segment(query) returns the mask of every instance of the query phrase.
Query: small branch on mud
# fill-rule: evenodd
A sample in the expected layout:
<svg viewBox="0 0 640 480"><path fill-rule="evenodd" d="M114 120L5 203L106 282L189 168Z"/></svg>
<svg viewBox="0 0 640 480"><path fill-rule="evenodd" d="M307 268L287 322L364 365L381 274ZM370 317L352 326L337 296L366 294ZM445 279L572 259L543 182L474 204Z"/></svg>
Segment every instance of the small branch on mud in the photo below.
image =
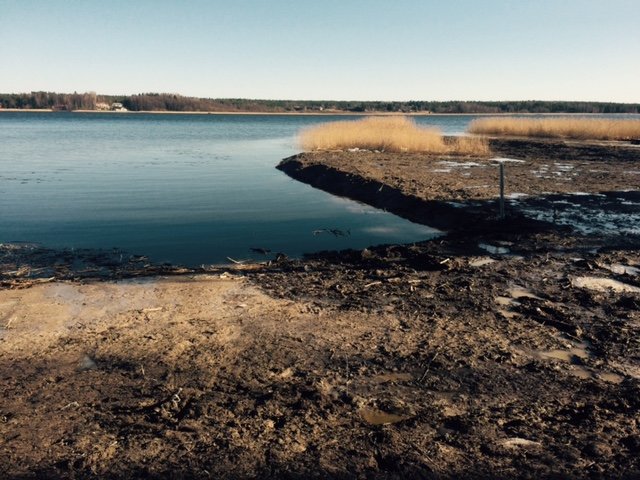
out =
<svg viewBox="0 0 640 480"><path fill-rule="evenodd" d="M431 366L437 357L439 353L439 351L437 351L433 356L427 365L422 375L418 381L418 383L422 384L426 378L429 372Z"/></svg>
<svg viewBox="0 0 640 480"><path fill-rule="evenodd" d="M149 404L144 404L136 406L120 406L118 405L114 406L113 411L118 412L138 412L153 411L153 410L161 407L166 404L170 404L173 406L179 405L181 400L180 395L182 391L182 388L178 388L174 393L164 397L162 399Z"/></svg>
<svg viewBox="0 0 640 480"><path fill-rule="evenodd" d="M348 357L345 356L346 366L346 391L347 397L349 394L349 388L350 378L349 361Z"/></svg>
<svg viewBox="0 0 640 480"><path fill-rule="evenodd" d="M182 392L182 388L179 388L172 396L170 401L175 408L177 408L179 405L181 401L180 394Z"/></svg>
<svg viewBox="0 0 640 480"><path fill-rule="evenodd" d="M369 283L363 286L364 289L367 289L373 286L380 285L382 284L382 281L375 281L370 283Z"/></svg>
<svg viewBox="0 0 640 480"><path fill-rule="evenodd" d="M75 401L68 403L68 404L61 408L61 410L65 410L72 407L78 408L80 406L78 402L76 401Z"/></svg>
<svg viewBox="0 0 640 480"><path fill-rule="evenodd" d="M227 256L226 258L233 263L238 265L242 265L247 262L246 261L246 260L239 261Z"/></svg>

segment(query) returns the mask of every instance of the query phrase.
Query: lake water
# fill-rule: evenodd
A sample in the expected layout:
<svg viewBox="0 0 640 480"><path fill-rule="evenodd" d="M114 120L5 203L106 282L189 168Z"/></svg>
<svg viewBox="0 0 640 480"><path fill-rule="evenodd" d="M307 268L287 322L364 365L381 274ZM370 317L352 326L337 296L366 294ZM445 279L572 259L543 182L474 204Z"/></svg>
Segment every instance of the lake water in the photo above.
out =
<svg viewBox="0 0 640 480"><path fill-rule="evenodd" d="M311 116L185 115L157 114L119 114L1 112L0 117L0 242L31 242L54 248L116 248L150 257L154 261L193 265L227 262L226 258L265 258L249 249L261 248L294 256L327 249L360 248L375 244L420 241L439 234L434 230L349 200L338 198L293 180L274 168L280 160L298 152L294 136L304 126L349 117ZM447 134L461 134L473 116L416 117L418 123L438 126ZM337 229L349 233L342 237L314 230Z"/></svg>
<svg viewBox="0 0 640 480"><path fill-rule="evenodd" d="M327 249L360 248L374 244L418 241L433 237L436 231L364 205L328 194L291 179L274 168L281 159L296 153L295 134L304 126L337 119L330 117L217 115L42 113L1 112L0 120L0 242L31 242L54 248L117 248L132 253L146 255L155 261L193 265L227 262L226 258L265 258L249 249L261 248L294 256ZM463 132L468 117L443 118L446 132ZM322 229L337 229L346 233L342 236L313 232Z"/></svg>

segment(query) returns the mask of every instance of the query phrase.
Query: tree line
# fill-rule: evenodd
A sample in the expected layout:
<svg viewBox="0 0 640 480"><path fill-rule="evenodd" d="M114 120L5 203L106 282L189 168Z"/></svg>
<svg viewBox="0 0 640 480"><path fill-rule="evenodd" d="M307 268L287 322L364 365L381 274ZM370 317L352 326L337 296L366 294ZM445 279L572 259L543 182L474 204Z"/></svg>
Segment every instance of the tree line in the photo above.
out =
<svg viewBox="0 0 640 480"><path fill-rule="evenodd" d="M492 114L515 113L640 113L640 104L604 102L553 101L357 101L262 100L233 98L227 99L198 98L166 93L146 93L120 96L106 95L98 95L94 92L77 93L31 92L30 93L0 94L0 108L9 109L46 109L71 111L78 110L96 110L119 102L129 111L212 112L253 112L276 113L299 112L344 112L363 113L370 112L471 114L476 113Z"/></svg>

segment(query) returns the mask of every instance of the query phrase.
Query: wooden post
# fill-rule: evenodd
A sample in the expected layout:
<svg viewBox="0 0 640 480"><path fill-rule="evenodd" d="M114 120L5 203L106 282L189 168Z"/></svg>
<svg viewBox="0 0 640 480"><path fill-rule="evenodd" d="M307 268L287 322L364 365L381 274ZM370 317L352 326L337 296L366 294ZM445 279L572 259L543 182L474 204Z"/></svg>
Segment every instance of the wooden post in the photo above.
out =
<svg viewBox="0 0 640 480"><path fill-rule="evenodd" d="M499 219L504 221L505 217L505 213L504 190L504 163L500 162L499 166L500 180L500 188L499 211Z"/></svg>

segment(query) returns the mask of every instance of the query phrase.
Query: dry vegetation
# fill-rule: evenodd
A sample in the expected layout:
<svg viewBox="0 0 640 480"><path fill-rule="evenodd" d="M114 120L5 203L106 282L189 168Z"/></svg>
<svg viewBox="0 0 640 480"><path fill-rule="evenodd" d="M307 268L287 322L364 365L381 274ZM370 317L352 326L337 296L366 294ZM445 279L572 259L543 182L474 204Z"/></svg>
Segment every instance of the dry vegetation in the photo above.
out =
<svg viewBox="0 0 640 480"><path fill-rule="evenodd" d="M543 119L521 118L489 118L474 120L469 127L469 133L534 137L545 137L604 140L623 140L640 139L640 120L626 119L604 119L570 118L547 118Z"/></svg>
<svg viewBox="0 0 640 480"><path fill-rule="evenodd" d="M488 144L485 139L474 137L460 137L446 140L438 129L422 127L406 117L369 117L355 121L340 121L327 123L305 129L300 134L299 141L303 149L307 151L318 150L342 150L353 148L391 152L423 152L441 154L472 155L482 156L490 154Z"/></svg>

